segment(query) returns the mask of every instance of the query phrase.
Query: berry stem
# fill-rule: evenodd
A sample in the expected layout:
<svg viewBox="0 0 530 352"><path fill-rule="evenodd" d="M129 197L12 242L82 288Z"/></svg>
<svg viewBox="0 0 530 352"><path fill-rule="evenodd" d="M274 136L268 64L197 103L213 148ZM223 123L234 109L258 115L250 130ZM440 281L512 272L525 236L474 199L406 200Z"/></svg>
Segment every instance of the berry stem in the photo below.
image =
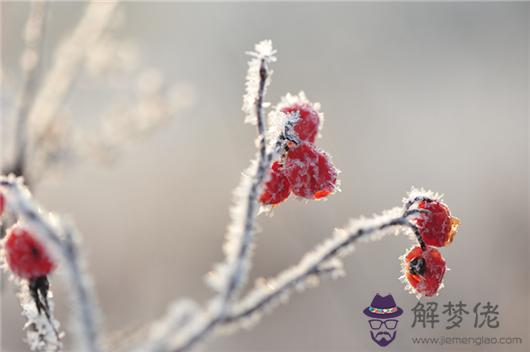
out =
<svg viewBox="0 0 530 352"><path fill-rule="evenodd" d="M406 221L409 227L414 233L417 241L422 251L424 251L428 248L427 247L421 235L419 230L416 225L407 220L408 221Z"/></svg>
<svg viewBox="0 0 530 352"><path fill-rule="evenodd" d="M42 276L28 280L28 286L29 292L35 303L38 313L41 314L41 310L44 313L55 335L57 341L61 340L59 333L53 321L48 300L49 282L47 276Z"/></svg>
<svg viewBox="0 0 530 352"><path fill-rule="evenodd" d="M427 201L429 202L434 200L427 196L421 195L422 196L417 196L406 201L404 207L405 214L408 214L407 217L412 216L423 214L427 214L432 213L428 210L424 209L415 209L409 210L411 206L420 201ZM407 220L411 229L414 233L419 246L424 252L427 248L423 239L419 230L416 225Z"/></svg>

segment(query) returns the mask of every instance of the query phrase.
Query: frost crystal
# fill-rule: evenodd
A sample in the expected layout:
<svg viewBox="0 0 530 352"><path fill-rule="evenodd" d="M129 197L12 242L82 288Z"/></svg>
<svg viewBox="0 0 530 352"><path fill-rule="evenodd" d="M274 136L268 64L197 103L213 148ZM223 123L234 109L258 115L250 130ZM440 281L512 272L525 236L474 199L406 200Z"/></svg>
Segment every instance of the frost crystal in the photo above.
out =
<svg viewBox="0 0 530 352"><path fill-rule="evenodd" d="M276 50L273 49L271 40L265 40L255 45L255 51L246 53L253 57L249 62L249 66L246 78L246 93L243 97L243 103L242 110L246 113L245 123L255 124L257 123L256 110L256 103L259 94L260 74L260 69L263 62L266 66L270 63L276 61ZM265 82L265 88L269 85L270 81L269 77ZM272 75L272 70L268 69L268 76ZM263 106L267 106L267 104L263 102Z"/></svg>
<svg viewBox="0 0 530 352"><path fill-rule="evenodd" d="M311 105L314 110L318 113L319 119L319 131L321 131L325 120L324 115L320 110L321 108L321 104L317 102L310 102L306 96L304 91L300 91L298 94L294 94L288 93L282 97L280 101L274 109L282 115L281 110L290 106L297 105Z"/></svg>
<svg viewBox="0 0 530 352"><path fill-rule="evenodd" d="M18 296L22 310L22 314L26 319L27 321L24 327L26 331L26 340L32 351L45 352L56 352L62 350L62 344L61 340L65 333L59 332L59 322L54 318L52 313L54 308L51 291L48 294L48 300L50 316L50 319L47 318L44 312L39 313L34 302L29 293L27 286L21 283L21 290Z"/></svg>
<svg viewBox="0 0 530 352"><path fill-rule="evenodd" d="M441 200L443 197L443 195L429 190L426 190L422 188L418 188L412 187L405 198L403 198L403 204L407 207L408 207L413 203L420 200L424 199Z"/></svg>

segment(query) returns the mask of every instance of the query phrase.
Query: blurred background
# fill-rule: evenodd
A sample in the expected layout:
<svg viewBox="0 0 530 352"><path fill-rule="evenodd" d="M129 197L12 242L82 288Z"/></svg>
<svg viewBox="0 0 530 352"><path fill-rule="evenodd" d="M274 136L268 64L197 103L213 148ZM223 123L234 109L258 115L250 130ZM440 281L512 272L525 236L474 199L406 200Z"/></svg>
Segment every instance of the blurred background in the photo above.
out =
<svg viewBox="0 0 530 352"><path fill-rule="evenodd" d="M442 322L434 329L411 328L416 298L402 289L399 258L411 244L407 237L389 237L359 246L345 261L347 276L338 280L326 280L317 288L293 295L289 303L274 310L252 329L212 340L203 348L210 351L363 351L380 350L370 339L367 320L362 311L377 293L391 293L404 312L392 351L440 350L439 346L413 345L410 336L468 336L523 337L524 345L485 346L463 345L443 346L444 350L528 351L529 324L528 167L528 73L529 3L122 3L110 24L107 48L94 47L59 112L76 132L66 132L70 145L58 155L67 161L35 180L35 194L46 208L71 216L81 231L89 268L93 276L107 331L114 334L144 325L163 314L169 301L187 295L203 302L213 294L202 281L212 264L220 261L232 192L254 152L255 128L244 123L241 108L248 57L244 53L261 39L271 39L278 53L268 99L274 105L284 93L304 91L310 100L320 102L326 118L319 145L332 155L340 173L342 191L323 202L303 202L292 198L274 210L274 216L262 216L251 278L273 275L291 265L350 218L374 213L398 205L412 185L444 193L446 202L462 223L453 245L442 250L449 266L444 289L432 300L441 304L463 300L470 312L460 329L445 330L447 316L439 315ZM118 100L125 109L138 103L137 92L153 84L171 88L167 96L180 102L151 131L107 145L96 138L83 139L81 131L102 138L96 127L113 117L105 112ZM2 154L7 158L13 123L10 119L23 77L19 62L24 47L22 35L29 9L27 2L1 2L2 54ZM54 50L72 31L87 5L81 3L54 2L50 5L42 61L44 71L54 63ZM15 285L3 278L1 305L1 351L26 351ZM474 328L473 304L489 302L498 305L500 328ZM58 316L64 323L68 310L67 298L59 273L52 278ZM90 139L100 158L84 148ZM83 154L69 153L70 148L84 149Z"/></svg>

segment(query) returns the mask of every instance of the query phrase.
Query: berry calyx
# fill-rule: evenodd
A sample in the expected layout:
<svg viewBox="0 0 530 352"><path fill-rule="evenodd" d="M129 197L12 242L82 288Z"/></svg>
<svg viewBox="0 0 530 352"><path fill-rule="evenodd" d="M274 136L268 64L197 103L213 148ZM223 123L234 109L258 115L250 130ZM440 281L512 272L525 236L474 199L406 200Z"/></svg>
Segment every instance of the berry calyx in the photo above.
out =
<svg viewBox="0 0 530 352"><path fill-rule="evenodd" d="M460 222L456 217L451 216L449 209L445 204L439 201L429 201L423 200L418 203L418 209L428 210L430 212L419 215L415 220L416 224L423 239L426 244L437 247L442 247L451 244L457 231L458 226Z"/></svg>
<svg viewBox="0 0 530 352"><path fill-rule="evenodd" d="M289 150L285 162L285 174L291 185L292 192L298 196L309 199L318 199L323 198L333 193L336 189L337 171L329 159L328 155L310 143L303 142Z"/></svg>
<svg viewBox="0 0 530 352"><path fill-rule="evenodd" d="M263 192L260 198L260 202L265 205L274 205L278 204L284 200L289 196L290 192L290 184L286 176L284 175L283 166L280 162L277 161L272 164L269 181L265 183Z"/></svg>
<svg viewBox="0 0 530 352"><path fill-rule="evenodd" d="M296 103L285 107L281 109L281 112L288 114L298 112L299 116L298 121L294 125L293 129L296 134L301 141L305 141L307 142L314 143L318 134L320 121L320 117L318 111L309 103Z"/></svg>
<svg viewBox="0 0 530 352"><path fill-rule="evenodd" d="M4 245L6 261L11 271L17 276L26 279L33 279L48 275L56 266L48 254L45 247L27 230L16 225L9 229Z"/></svg>
<svg viewBox="0 0 530 352"><path fill-rule="evenodd" d="M428 296L432 296L436 294L441 286L446 269L446 263L440 252L435 247L428 247L424 250L417 246L413 248L405 255L403 265L404 276L414 291L418 294Z"/></svg>

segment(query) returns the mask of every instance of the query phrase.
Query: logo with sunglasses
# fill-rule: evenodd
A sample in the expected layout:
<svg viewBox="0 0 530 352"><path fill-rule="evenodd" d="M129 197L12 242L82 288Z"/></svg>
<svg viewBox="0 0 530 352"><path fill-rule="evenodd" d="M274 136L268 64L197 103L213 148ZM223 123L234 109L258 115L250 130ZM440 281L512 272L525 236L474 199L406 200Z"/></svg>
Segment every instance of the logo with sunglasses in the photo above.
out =
<svg viewBox="0 0 530 352"><path fill-rule="evenodd" d="M382 347L389 345L396 337L398 320L396 318L400 316L403 312L401 308L396 306L396 304L392 295L381 296L378 292L374 297L369 307L365 308L363 312L365 315L369 317L370 334L373 341L377 344Z"/></svg>

